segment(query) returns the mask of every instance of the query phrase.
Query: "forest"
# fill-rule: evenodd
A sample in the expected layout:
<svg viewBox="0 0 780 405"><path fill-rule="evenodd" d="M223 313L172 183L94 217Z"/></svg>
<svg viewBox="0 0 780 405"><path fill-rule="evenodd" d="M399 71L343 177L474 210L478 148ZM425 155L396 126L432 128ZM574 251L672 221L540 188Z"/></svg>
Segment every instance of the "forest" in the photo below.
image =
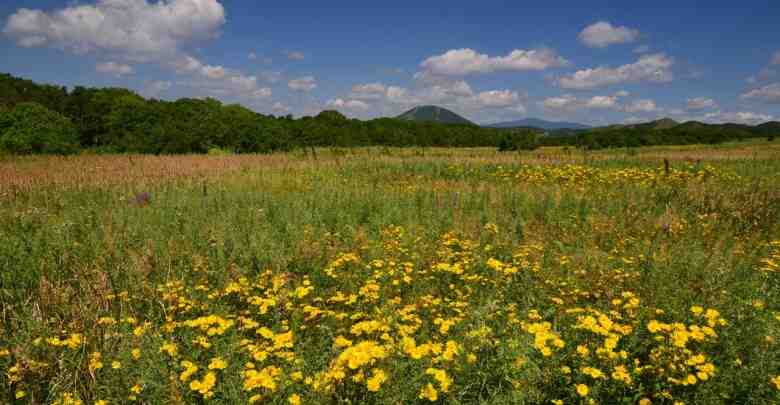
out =
<svg viewBox="0 0 780 405"><path fill-rule="evenodd" d="M138 153L161 154L204 153L215 150L233 153L263 153L313 147L395 146L480 147L496 147L501 151L532 150L540 146L573 146L589 149L699 143L711 144L755 137L772 137L777 134L780 123L774 122L755 127L736 125L712 125L690 122L663 129L655 128L652 123L633 126L616 126L580 131L548 133L532 128L497 129L473 125L407 121L391 118L380 118L364 121L348 118L336 111L324 111L313 117L302 117L263 115L237 104L228 105L212 98L184 98L173 101L147 99L128 89L76 87L70 90L61 86L42 84L0 73L0 152L11 154L70 154L88 150L98 153Z"/></svg>

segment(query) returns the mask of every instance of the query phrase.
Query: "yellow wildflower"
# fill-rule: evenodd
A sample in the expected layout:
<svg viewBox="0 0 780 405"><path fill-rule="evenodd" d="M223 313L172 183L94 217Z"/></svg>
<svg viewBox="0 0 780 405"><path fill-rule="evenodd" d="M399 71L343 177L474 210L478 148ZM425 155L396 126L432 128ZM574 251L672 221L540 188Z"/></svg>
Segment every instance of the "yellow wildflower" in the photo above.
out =
<svg viewBox="0 0 780 405"><path fill-rule="evenodd" d="M367 388L369 391L376 392L380 389L382 384L386 381L387 377L384 371L380 369L374 369L372 373L372 377L366 381Z"/></svg>
<svg viewBox="0 0 780 405"><path fill-rule="evenodd" d="M431 383L428 383L427 385L422 388L420 393L418 397L421 399L426 399L432 402L434 402L438 400L438 393Z"/></svg>
<svg viewBox="0 0 780 405"><path fill-rule="evenodd" d="M221 357L217 357L212 359L208 367L209 370L222 370L226 368L227 364Z"/></svg>

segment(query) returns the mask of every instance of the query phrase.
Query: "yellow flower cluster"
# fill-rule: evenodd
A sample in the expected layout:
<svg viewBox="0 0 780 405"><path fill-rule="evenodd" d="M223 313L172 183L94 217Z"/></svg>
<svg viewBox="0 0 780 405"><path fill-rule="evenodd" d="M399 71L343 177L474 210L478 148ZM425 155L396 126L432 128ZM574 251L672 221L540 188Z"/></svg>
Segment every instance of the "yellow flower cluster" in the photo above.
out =
<svg viewBox="0 0 780 405"><path fill-rule="evenodd" d="M681 169L673 168L667 173L663 167L655 169L630 168L620 169L606 169L582 165L566 164L564 165L523 165L513 169L500 167L492 174L496 177L526 183L539 184L555 183L573 186L582 185L603 185L630 184L642 186L649 186L659 184L677 185L693 181L704 181L710 179L715 179L729 181L736 181L740 177L736 175L710 165L704 165L700 167L693 165L687 165Z"/></svg>
<svg viewBox="0 0 780 405"><path fill-rule="evenodd" d="M623 246L638 242L626 236L604 257L605 266L585 270L584 258L567 252L551 255L541 242L530 238L517 246L503 246L498 226L485 226L483 239L468 239L450 231L427 247L417 240L403 242L406 232L397 226L384 229L379 244L336 255L323 270L306 275L267 269L252 277L237 272L218 282L210 279L201 258L194 280L164 282L155 288L165 316L146 320L126 314L116 318L98 314L94 322L110 343L122 348L120 356L109 353L101 340L74 327L64 338L41 338L39 344L64 356L72 355L65 367L88 371L90 381L99 381L115 399L153 402L163 395L172 402L195 402L205 400L305 403L346 399L380 403L390 397L396 402L462 400L453 394L467 391L478 374L484 383L509 381L518 402L544 400L553 403L586 402L619 396L671 402L702 384L712 384L722 369L716 346L730 323L714 308L694 305L681 314L649 306L637 285L642 254L623 254ZM30 396L28 386L21 384L54 364L37 365L32 359L18 360L12 351L2 348L0 358L16 395ZM169 384L145 381L139 369L155 361L163 365L155 371L168 376ZM770 316L773 303L766 299L748 306ZM77 393L59 396L59 403L80 403ZM780 376L770 376L769 383L780 388ZM423 248L433 252L423 261L418 255Z"/></svg>

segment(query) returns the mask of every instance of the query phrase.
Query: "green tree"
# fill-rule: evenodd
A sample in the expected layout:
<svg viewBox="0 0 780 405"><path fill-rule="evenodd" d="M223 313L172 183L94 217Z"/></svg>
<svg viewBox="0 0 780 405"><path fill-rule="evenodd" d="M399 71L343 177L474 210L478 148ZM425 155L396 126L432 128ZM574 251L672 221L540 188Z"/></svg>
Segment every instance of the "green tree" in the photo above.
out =
<svg viewBox="0 0 780 405"><path fill-rule="evenodd" d="M30 102L18 104L9 112L0 115L0 150L16 154L70 154L78 151L78 134L75 127L68 118L37 103Z"/></svg>

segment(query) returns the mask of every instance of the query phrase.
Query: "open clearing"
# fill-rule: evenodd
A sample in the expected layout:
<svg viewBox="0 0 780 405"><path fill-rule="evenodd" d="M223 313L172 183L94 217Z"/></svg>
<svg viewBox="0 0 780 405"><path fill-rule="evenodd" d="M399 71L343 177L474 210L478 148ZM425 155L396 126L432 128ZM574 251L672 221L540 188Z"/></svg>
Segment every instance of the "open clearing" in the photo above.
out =
<svg viewBox="0 0 780 405"><path fill-rule="evenodd" d="M0 402L65 403L317 403L639 403L776 403L780 396L780 142L757 141L718 146L664 147L596 152L555 149L503 154L490 149L320 149L315 156L301 153L227 156L99 156L2 158L0 162Z"/></svg>

